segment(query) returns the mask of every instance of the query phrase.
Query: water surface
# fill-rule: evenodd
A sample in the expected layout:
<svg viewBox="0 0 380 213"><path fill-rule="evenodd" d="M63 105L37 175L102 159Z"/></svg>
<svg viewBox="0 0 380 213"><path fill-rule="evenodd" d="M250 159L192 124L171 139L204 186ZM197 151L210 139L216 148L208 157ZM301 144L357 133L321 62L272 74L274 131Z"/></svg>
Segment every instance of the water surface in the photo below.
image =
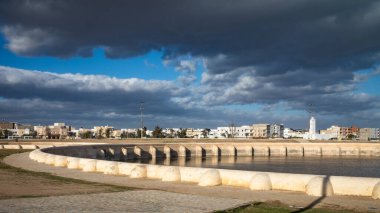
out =
<svg viewBox="0 0 380 213"><path fill-rule="evenodd" d="M166 165L178 166L197 167L215 168L239 170L260 171L289 173L312 174L343 176L372 177L380 177L380 158L370 157L288 157L224 157L218 157L197 158L183 158L161 159L145 159L129 161L130 162L135 162L151 164Z"/></svg>

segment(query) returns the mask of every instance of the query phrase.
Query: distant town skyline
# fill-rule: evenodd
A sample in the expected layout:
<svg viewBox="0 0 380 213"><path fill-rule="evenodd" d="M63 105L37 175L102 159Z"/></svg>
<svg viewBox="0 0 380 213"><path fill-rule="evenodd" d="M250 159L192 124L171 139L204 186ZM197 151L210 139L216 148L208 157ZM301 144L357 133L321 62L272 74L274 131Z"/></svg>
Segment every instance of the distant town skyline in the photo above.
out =
<svg viewBox="0 0 380 213"><path fill-rule="evenodd" d="M241 125L257 123L282 123L288 127L307 128L309 124L308 107L313 106L313 111L318 121L316 129L324 129L332 125L347 126L380 127L380 27L380 1L295 1L289 2L277 0L265 1L237 1L232 4L227 1L168 1L164 4L159 1L116 1L112 4L102 1L15 1L5 0L0 2L0 120L46 125L55 122L69 123L74 126L88 127L107 124L119 128L138 128L140 124L140 102L144 101L144 124L151 129L156 125L163 127L192 127L197 128L225 126L232 122Z"/></svg>

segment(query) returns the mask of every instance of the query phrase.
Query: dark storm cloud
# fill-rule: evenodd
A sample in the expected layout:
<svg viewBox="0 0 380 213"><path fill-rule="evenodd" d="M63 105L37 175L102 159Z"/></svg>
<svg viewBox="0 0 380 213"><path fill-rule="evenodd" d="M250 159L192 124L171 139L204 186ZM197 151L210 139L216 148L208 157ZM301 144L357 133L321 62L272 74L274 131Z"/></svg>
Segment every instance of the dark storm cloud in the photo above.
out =
<svg viewBox="0 0 380 213"><path fill-rule="evenodd" d="M347 70L351 70L371 66L377 60L380 46L380 1L336 1L332 0L320 1L282 1L278 0L260 1L173 1L115 1L111 2L87 0L73 1L5 1L0 2L0 16L3 27L3 32L9 42L8 48L19 55L49 55L65 57L79 54L85 56L90 55L92 48L100 46L104 47L109 57L127 57L144 54L153 49L164 50L168 57L189 53L195 56L212 57L222 54L226 56L223 60L209 61L210 72L217 73L227 72L234 68L254 65L260 75L268 75L301 68L307 70L312 69L327 72L338 67Z"/></svg>
<svg viewBox="0 0 380 213"><path fill-rule="evenodd" d="M368 115L367 111L376 108L374 104L379 98L353 93L359 81L355 71L377 67L380 59L380 1L362 0L328 0L314 1L302 0L286 1L276 0L258 1L246 0L234 1L222 0L146 1L106 1L88 0L50 1L46 0L24 1L2 0L0 4L0 18L1 30L7 41L7 48L17 54L25 56L42 56L71 57L77 55L86 57L91 56L93 48L102 47L110 58L130 57L145 54L152 50L163 51L165 60L175 60L186 54L203 60L206 68L202 75L201 85L197 88L182 88L186 94L175 94L171 91L181 90L171 86L166 87L163 97L172 97L178 107L171 110L171 101L164 101L170 110L160 104L154 104L162 114L184 110L187 104L208 106L230 104L250 104L255 103L271 105L284 101L295 109L301 109L318 100L318 111L322 113L347 113L362 109L362 116ZM38 90L36 85L29 91L18 91L18 88L12 88L12 98L20 99L28 97L57 100L62 102L74 100L80 102L99 105L113 101L116 105L123 106L125 98L137 102L136 94L146 99L151 98L154 103L162 101L154 90L138 90L131 94L120 88L86 90L75 93L80 84L70 85L68 89L49 88L50 92ZM187 87L195 80L193 74L178 79ZM61 97L53 96L59 89ZM112 91L112 95L108 97L108 91ZM95 103L98 97L101 103ZM94 84L101 89L102 85Z"/></svg>

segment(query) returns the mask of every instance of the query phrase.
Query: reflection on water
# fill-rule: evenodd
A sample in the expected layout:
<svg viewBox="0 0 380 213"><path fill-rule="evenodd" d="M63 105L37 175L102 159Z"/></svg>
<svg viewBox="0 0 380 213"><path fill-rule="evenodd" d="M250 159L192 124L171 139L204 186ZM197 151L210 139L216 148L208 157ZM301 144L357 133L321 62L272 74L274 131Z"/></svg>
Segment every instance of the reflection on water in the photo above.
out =
<svg viewBox="0 0 380 213"><path fill-rule="evenodd" d="M153 164L179 166L216 168L242 170L277 172L291 173L314 174L332 175L339 176L348 176L371 177L380 177L380 158L360 157L289 157L229 157L225 156L221 157L213 156L215 157L197 158L187 158L181 157L177 158L157 159L146 159L127 161L130 162L135 162Z"/></svg>

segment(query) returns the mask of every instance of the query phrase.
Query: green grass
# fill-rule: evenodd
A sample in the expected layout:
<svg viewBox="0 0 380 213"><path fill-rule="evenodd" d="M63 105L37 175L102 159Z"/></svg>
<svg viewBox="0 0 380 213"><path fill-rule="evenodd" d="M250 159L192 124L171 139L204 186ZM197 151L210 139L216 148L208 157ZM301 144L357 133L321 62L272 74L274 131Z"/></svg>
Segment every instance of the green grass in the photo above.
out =
<svg viewBox="0 0 380 213"><path fill-rule="evenodd" d="M256 202L251 204L239 207L234 209L223 211L217 211L217 213L290 213L294 212L315 213L337 213L335 212L342 213L352 213L353 211L346 210L328 209L316 208L304 210L297 208L292 208L283 204L279 202Z"/></svg>
<svg viewBox="0 0 380 213"><path fill-rule="evenodd" d="M95 186L108 187L108 192L116 192L137 189L135 188L108 184L104 184L76 179L75 179L52 175L53 174L42 172L38 172L26 170L19 168L14 167L4 163L2 160L7 156L14 154L32 151L30 150L9 150L3 149L1 150L0 151L0 170L4 170L27 176L41 177L52 183L59 184L81 184Z"/></svg>

